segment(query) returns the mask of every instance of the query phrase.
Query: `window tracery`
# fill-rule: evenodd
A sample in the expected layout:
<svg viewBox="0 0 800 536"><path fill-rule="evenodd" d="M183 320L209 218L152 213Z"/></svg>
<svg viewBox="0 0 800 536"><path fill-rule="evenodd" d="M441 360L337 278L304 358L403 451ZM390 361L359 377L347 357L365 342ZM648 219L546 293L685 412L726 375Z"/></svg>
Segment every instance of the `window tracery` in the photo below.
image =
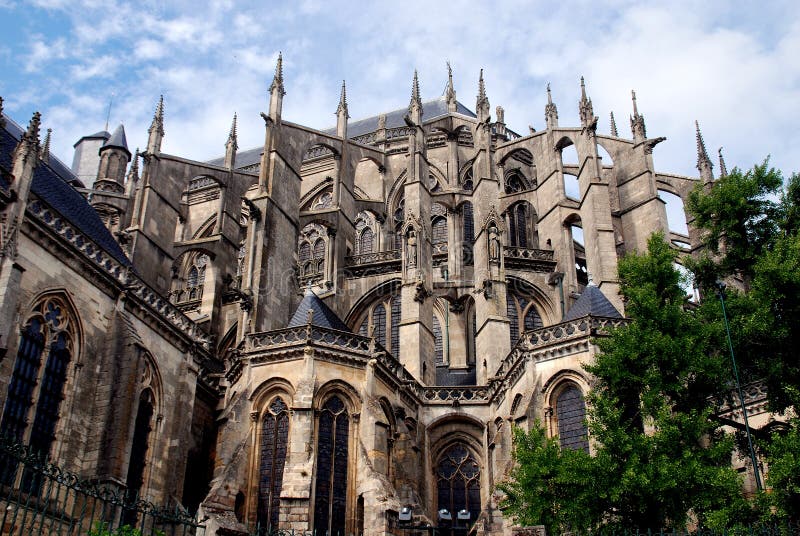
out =
<svg viewBox="0 0 800 536"><path fill-rule="evenodd" d="M558 434L561 447L589 452L588 433L586 421L586 407L581 389L574 383L570 381L557 391L551 404L554 408Z"/></svg>
<svg viewBox="0 0 800 536"><path fill-rule="evenodd" d="M530 298L515 292L510 284L506 294L507 308L507 313L510 323L510 340L512 348L516 344L522 332L543 327L543 323L540 315L534 304Z"/></svg>
<svg viewBox="0 0 800 536"><path fill-rule="evenodd" d="M462 259L465 265L473 265L474 234L474 214L472 202L465 202L462 206L463 228L463 236Z"/></svg>
<svg viewBox="0 0 800 536"><path fill-rule="evenodd" d="M18 350L0 423L0 433L17 441L28 443L33 450L47 457L55 440L60 408L68 375L68 366L76 354L77 320L70 306L58 296L52 296L43 299L35 305L20 334ZM23 478L23 486L29 491L38 493L39 484L31 474ZM15 471L9 471L3 476L13 478Z"/></svg>
<svg viewBox="0 0 800 536"><path fill-rule="evenodd" d="M375 252L377 248L376 240L379 229L376 219L372 213L366 211L362 211L357 215L355 227L356 235L356 254L361 255Z"/></svg>
<svg viewBox="0 0 800 536"><path fill-rule="evenodd" d="M436 469L438 509L446 509L454 515L461 510L466 510L470 512L470 521L474 523L481 511L480 482L480 468L474 456L463 443L456 443L445 450L444 454L439 458Z"/></svg>
<svg viewBox="0 0 800 536"><path fill-rule="evenodd" d="M328 238L326 229L322 225L316 224L309 224L302 229L298 241L298 258L300 282L302 284L309 282L318 282L325 279L325 266L328 244Z"/></svg>
<svg viewBox="0 0 800 536"><path fill-rule="evenodd" d="M289 417L289 410L287 405L281 397L275 397L262 418L260 444L260 458L258 504L258 521L260 526L270 530L278 527L279 517L280 495L287 452Z"/></svg>
<svg viewBox="0 0 800 536"><path fill-rule="evenodd" d="M358 328L359 335L366 336L374 336L379 344L395 356L399 356L399 329L401 309L401 297L398 290L390 296L383 297L368 308Z"/></svg>
<svg viewBox="0 0 800 536"><path fill-rule="evenodd" d="M199 308L203 295L206 277L206 271L210 260L207 254L196 252L189 255L183 270L184 276L177 283L177 287L171 292L171 302L181 305L183 309Z"/></svg>
<svg viewBox="0 0 800 536"><path fill-rule="evenodd" d="M347 486L349 451L349 434L350 416L344 403L338 395L333 395L323 405L320 412L318 427L316 473L314 505L314 529L318 534L341 535L345 534L346 526Z"/></svg>

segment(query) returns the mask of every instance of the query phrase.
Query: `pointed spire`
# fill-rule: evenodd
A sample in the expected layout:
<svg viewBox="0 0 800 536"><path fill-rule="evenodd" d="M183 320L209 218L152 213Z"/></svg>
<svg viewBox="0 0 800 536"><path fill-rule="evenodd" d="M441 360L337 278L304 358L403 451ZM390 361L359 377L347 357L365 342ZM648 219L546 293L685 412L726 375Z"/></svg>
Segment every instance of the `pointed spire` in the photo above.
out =
<svg viewBox="0 0 800 536"><path fill-rule="evenodd" d="M454 88L453 77L452 69L449 61L447 62L448 76L448 81L446 89L445 96L448 107L448 112L455 112L457 108L456 93Z"/></svg>
<svg viewBox="0 0 800 536"><path fill-rule="evenodd" d="M639 114L635 91L632 90L633 115L630 117L630 121L634 144L643 143L646 138L646 129L643 115Z"/></svg>
<svg viewBox="0 0 800 536"><path fill-rule="evenodd" d="M40 151L40 159L46 163L49 162L50 154L50 149L52 130L51 128L48 128L42 147Z"/></svg>
<svg viewBox="0 0 800 536"><path fill-rule="evenodd" d="M411 120L418 124L421 123L421 117L423 112L422 107L422 103L420 95L420 90L417 70L415 68L412 84L411 98L408 109Z"/></svg>
<svg viewBox="0 0 800 536"><path fill-rule="evenodd" d="M723 147L720 147L718 151L719 156L720 172L720 177L724 177L728 175L727 170L726 163L725 163L722 151Z"/></svg>
<svg viewBox="0 0 800 536"><path fill-rule="evenodd" d="M280 51L277 59L274 77L269 89L270 93L276 90L280 91L281 96L285 95L285 92L283 82L283 78L282 53Z"/></svg>
<svg viewBox="0 0 800 536"><path fill-rule="evenodd" d="M476 110L479 122L489 121L490 107L489 100L486 93L485 83L483 75L483 70L481 68L479 78L479 91L476 103Z"/></svg>
<svg viewBox="0 0 800 536"><path fill-rule="evenodd" d="M237 123L237 114L234 112L232 123L226 145L226 152L223 165L229 169L233 169L235 165L236 152L238 148Z"/></svg>
<svg viewBox="0 0 800 536"><path fill-rule="evenodd" d="M36 158L40 156L40 141L39 136L41 120L41 115L37 110L33 115L26 131L22 135L20 141L14 151L14 166L16 166L17 162L22 163L29 162L31 157ZM22 172L22 168L20 168L12 174L19 176Z"/></svg>
<svg viewBox="0 0 800 536"><path fill-rule="evenodd" d="M579 111L582 127L589 128L594 124L594 118L593 107L591 99L587 98L584 78L582 75L580 80L581 90L581 99L579 103Z"/></svg>
<svg viewBox="0 0 800 536"><path fill-rule="evenodd" d="M233 143L238 149L238 145L237 138L238 140L237 129L237 113L235 112L232 120L232 124L229 132L228 143Z"/></svg>
<svg viewBox="0 0 800 536"><path fill-rule="evenodd" d="M29 123L26 133L22 135L31 143L35 144L38 147L40 141L39 139L41 120L41 115L37 110L33 115Z"/></svg>
<svg viewBox="0 0 800 536"><path fill-rule="evenodd" d="M0 128L4 128L6 123L4 115L3 106L3 101L4 103L2 96L0 96Z"/></svg>
<svg viewBox="0 0 800 536"><path fill-rule="evenodd" d="M611 111L610 114L610 125L611 135L617 137L618 137L618 132L613 111Z"/></svg>
<svg viewBox="0 0 800 536"><path fill-rule="evenodd" d="M163 94L162 94L156 107L149 131L151 133L155 130L163 135L164 102Z"/></svg>
<svg viewBox="0 0 800 536"><path fill-rule="evenodd" d="M700 173L701 179L705 182L713 181L713 170L712 172L713 165L708 156L702 134L700 130L698 120L695 121L696 129L697 153L697 168Z"/></svg>
<svg viewBox="0 0 800 536"><path fill-rule="evenodd" d="M546 128L554 128L558 127L558 114L556 105L553 102L551 92L550 85L548 82L547 87L547 104L545 107L545 112Z"/></svg>
<svg viewBox="0 0 800 536"><path fill-rule="evenodd" d="M135 151L129 171L127 177L127 181L131 181L136 182L139 178L139 168L138 163L140 154L138 146Z"/></svg>
<svg viewBox="0 0 800 536"><path fill-rule="evenodd" d="M346 85L344 79L341 88L340 99L336 113L339 115L343 113L347 117L349 118L348 108L346 94Z"/></svg>

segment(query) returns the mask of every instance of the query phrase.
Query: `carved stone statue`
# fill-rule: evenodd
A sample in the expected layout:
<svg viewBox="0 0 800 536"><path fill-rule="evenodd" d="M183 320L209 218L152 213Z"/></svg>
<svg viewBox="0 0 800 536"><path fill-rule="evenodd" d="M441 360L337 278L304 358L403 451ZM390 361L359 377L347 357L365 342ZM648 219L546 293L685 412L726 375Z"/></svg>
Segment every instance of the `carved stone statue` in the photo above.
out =
<svg viewBox="0 0 800 536"><path fill-rule="evenodd" d="M416 233L414 229L409 229L407 236L407 242L406 261L408 267L415 267L417 263L417 242Z"/></svg>
<svg viewBox="0 0 800 536"><path fill-rule="evenodd" d="M493 222L488 229L489 235L489 257L490 261L498 262L500 259L500 253L501 249L499 235L499 230Z"/></svg>

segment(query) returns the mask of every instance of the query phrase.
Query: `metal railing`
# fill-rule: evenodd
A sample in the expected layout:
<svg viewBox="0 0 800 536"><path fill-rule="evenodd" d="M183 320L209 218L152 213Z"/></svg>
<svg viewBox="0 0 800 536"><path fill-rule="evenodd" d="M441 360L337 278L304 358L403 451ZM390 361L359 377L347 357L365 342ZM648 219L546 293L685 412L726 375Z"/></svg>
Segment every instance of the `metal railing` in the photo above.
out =
<svg viewBox="0 0 800 536"><path fill-rule="evenodd" d="M171 507L160 507L131 495L119 486L81 479L78 475L63 470L26 446L4 437L0 437L0 521L0 535L26 536L30 535L109 536L203 536L204 526L179 506Z"/></svg>

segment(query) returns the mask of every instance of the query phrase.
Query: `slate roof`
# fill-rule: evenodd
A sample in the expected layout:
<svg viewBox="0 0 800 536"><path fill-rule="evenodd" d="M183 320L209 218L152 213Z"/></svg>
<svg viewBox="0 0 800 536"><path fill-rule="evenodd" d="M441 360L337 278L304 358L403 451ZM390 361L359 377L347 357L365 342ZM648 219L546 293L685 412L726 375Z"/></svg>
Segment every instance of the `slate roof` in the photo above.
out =
<svg viewBox="0 0 800 536"><path fill-rule="evenodd" d="M120 148L125 150L130 157L130 152L127 143L124 127L121 123L115 130L113 134L107 139L103 145L100 150L101 151L106 148Z"/></svg>
<svg viewBox="0 0 800 536"><path fill-rule="evenodd" d="M377 130L378 122L380 115L375 115L370 117L348 122L348 138L353 138ZM444 96L423 103L423 123L448 114L446 101ZM255 148L236 152L236 167L240 168L259 163L264 148L260 146ZM404 107L386 113L386 128L388 129L406 126L404 117L408 112L408 108ZM458 101L456 113L475 118L475 114ZM224 165L224 156L206 162L212 165L220 166ZM323 129L322 132L335 135L336 127Z"/></svg>
<svg viewBox="0 0 800 536"><path fill-rule="evenodd" d="M572 320L588 315L613 318L623 318L620 313L596 285L591 283L585 287L580 297L570 309L563 320L567 321Z"/></svg>
<svg viewBox="0 0 800 536"><path fill-rule="evenodd" d="M74 186L83 186L70 170L57 158L51 155L47 162L41 162L35 168L31 191L46 204L59 213L110 255L125 266L131 264L112 235L105 226L94 209ZM6 128L0 128L0 166L7 167L10 173L13 151L23 133L22 128L6 116Z"/></svg>
<svg viewBox="0 0 800 536"><path fill-rule="evenodd" d="M313 309L312 325L319 327L328 328L342 331L351 332L349 328L311 289L307 289L301 302L292 317L287 327L298 327L307 325L308 311Z"/></svg>

